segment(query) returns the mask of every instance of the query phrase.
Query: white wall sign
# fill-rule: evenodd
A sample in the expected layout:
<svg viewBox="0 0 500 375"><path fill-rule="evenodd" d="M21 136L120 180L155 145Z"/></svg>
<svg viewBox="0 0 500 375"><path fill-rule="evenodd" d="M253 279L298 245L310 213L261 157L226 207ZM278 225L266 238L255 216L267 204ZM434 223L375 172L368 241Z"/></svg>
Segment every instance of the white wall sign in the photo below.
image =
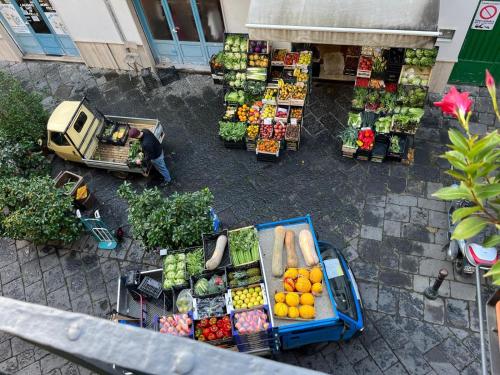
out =
<svg viewBox="0 0 500 375"><path fill-rule="evenodd" d="M482 1L475 15L474 19L472 23L471 29L480 30L491 30L494 28L495 24L500 12L500 2L494 1Z"/></svg>
<svg viewBox="0 0 500 375"><path fill-rule="evenodd" d="M30 32L29 28L26 25L24 21L18 13L12 4L0 4L0 12L7 22L11 28L14 33L25 34L29 34Z"/></svg>
<svg viewBox="0 0 500 375"><path fill-rule="evenodd" d="M64 24L59 16L56 12L45 12L45 15L49 21L56 34L63 35L68 35L68 32Z"/></svg>

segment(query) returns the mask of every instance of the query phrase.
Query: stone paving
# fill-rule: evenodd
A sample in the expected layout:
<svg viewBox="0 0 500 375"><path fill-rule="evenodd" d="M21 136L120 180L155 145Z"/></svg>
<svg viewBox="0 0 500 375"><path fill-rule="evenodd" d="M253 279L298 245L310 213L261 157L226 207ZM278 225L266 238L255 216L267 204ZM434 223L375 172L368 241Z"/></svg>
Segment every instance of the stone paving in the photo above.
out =
<svg viewBox="0 0 500 375"><path fill-rule="evenodd" d="M309 100L300 152L287 152L278 164L258 163L250 152L225 149L218 140L216 124L222 112L222 89L212 84L209 76L181 73L168 85L148 90L138 78L103 70L90 70L83 65L36 62L0 65L0 67L18 77L26 88L41 92L48 109L69 98L78 99L84 94L105 113L160 118L165 130L167 162L177 183L166 191L191 191L208 185L215 196L215 208L226 226L233 227L276 220L310 213L320 238L334 243L343 248L358 279L366 311L366 329L362 336L347 343L317 345L286 352L277 357L281 361L330 373L351 374L480 374L479 339L475 288L472 280L454 273L442 247L447 241L447 217L445 203L432 199L431 192L451 182L444 173L445 164L438 156L447 140L446 127L454 125L455 120L442 117L436 108L428 108L416 140L415 162L410 167L394 163L378 164L345 159L340 156L340 143L336 136L347 115L352 89L349 85L317 83ZM119 275L131 268L153 269L158 266L158 257L144 252L137 243L127 238L120 249L112 252L97 250L95 240L84 235L79 241L66 248L45 252L23 241L1 240L0 245L0 295L63 309L104 317L116 304L116 288ZM24 374L84 374L88 371L9 335L0 333L0 372ZM105 172L63 162L55 158L53 174L65 168L83 175L96 195L102 217L112 227L123 226L127 232L126 205L115 194L122 181ZM480 133L500 126L492 114L485 88L469 87L476 99L473 129ZM424 299L422 292L433 280L441 267L450 272L435 302ZM136 177L131 182L140 189L149 184L147 179Z"/></svg>

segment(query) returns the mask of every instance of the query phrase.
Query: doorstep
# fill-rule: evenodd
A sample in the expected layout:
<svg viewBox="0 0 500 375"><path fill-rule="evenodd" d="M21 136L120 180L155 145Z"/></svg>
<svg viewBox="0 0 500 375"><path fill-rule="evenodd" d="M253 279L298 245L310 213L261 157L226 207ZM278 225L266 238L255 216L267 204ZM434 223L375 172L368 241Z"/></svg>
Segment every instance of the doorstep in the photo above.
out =
<svg viewBox="0 0 500 375"><path fill-rule="evenodd" d="M64 62L71 63L84 63L84 61L81 57L71 56L52 56L48 55L30 54L26 54L22 56L24 60L29 60L50 61Z"/></svg>

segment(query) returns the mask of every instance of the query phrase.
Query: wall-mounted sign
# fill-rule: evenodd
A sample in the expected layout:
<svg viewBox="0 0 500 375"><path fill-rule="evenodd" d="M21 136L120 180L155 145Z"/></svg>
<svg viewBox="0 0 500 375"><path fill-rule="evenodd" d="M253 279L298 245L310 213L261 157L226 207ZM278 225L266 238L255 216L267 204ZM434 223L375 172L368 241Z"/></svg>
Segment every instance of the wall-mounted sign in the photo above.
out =
<svg viewBox="0 0 500 375"><path fill-rule="evenodd" d="M480 30L491 30L494 28L495 24L500 12L500 2L494 1L481 1L472 23L471 29Z"/></svg>
<svg viewBox="0 0 500 375"><path fill-rule="evenodd" d="M48 20L56 34L64 35L68 35L68 32L64 24L59 16L56 12L45 12L45 16L46 16Z"/></svg>
<svg viewBox="0 0 500 375"><path fill-rule="evenodd" d="M18 13L12 4L0 4L0 12L14 33L25 34L29 34L30 32L29 28L26 25L24 21Z"/></svg>

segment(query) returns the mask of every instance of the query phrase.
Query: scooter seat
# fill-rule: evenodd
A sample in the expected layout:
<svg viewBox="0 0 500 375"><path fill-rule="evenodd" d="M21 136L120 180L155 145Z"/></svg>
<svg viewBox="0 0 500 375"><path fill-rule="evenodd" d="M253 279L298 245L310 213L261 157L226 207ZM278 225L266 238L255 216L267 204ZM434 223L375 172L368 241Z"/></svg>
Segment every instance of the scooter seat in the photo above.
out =
<svg viewBox="0 0 500 375"><path fill-rule="evenodd" d="M482 246L478 244L469 244L467 247L466 257L472 265L483 266L490 267L497 262L498 258L498 254L496 248L487 248Z"/></svg>

